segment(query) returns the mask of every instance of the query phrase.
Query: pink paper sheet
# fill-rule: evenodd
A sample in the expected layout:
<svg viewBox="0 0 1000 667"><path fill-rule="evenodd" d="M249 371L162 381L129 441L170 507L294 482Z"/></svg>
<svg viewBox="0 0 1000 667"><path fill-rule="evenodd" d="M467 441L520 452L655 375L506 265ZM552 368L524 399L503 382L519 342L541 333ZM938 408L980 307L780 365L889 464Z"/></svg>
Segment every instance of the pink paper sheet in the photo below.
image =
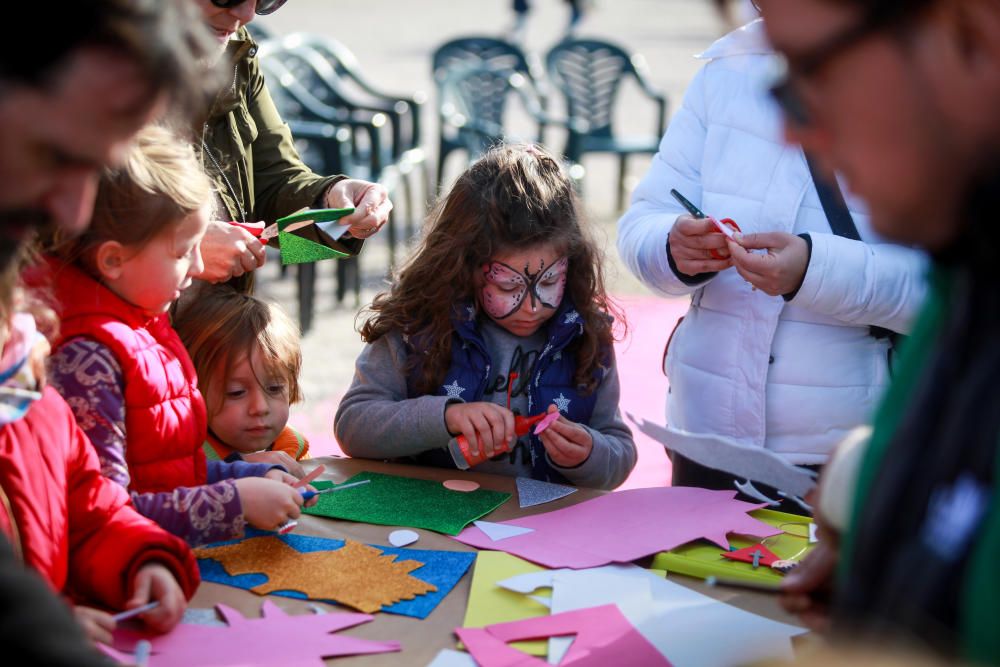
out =
<svg viewBox="0 0 1000 667"><path fill-rule="evenodd" d="M544 659L523 653L509 646L509 642L558 636L574 635L575 639L560 665L578 667L603 667L610 664L619 667L645 667L670 666L670 662L632 626L615 605L610 604L552 615L493 625L482 628L457 628L455 632L480 667L540 667L549 665Z"/></svg>
<svg viewBox="0 0 1000 667"><path fill-rule="evenodd" d="M289 616L272 602L265 600L262 605L262 618L245 618L238 611L220 604L216 606L229 626L179 625L169 634L151 637L126 629L115 631L113 657L122 658L122 651L132 653L138 640L147 639L153 644L150 664L160 667L209 665L221 667L238 665L242 666L323 667L324 658L398 651L402 648L398 641L383 642L330 634L337 631L371 621L372 615L357 613L310 614Z"/></svg>
<svg viewBox="0 0 1000 667"><path fill-rule="evenodd" d="M468 527L453 539L475 547L504 551L550 568L567 567L577 569L596 567L613 563L626 563L651 554L668 550L703 537L726 549L730 546L725 535L735 533L764 537L779 534L780 530L745 514L764 505L735 500L736 491L717 491L688 487L660 487L627 490L612 493L559 510L499 523L533 529L533 532L494 541L474 525Z"/></svg>

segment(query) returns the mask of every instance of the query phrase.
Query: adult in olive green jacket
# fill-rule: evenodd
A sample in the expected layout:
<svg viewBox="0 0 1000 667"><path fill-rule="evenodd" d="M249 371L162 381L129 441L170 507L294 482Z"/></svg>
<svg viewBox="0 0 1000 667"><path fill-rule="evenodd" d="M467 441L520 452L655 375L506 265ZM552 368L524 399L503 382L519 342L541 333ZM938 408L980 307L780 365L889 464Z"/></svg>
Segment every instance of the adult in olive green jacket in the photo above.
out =
<svg viewBox="0 0 1000 667"><path fill-rule="evenodd" d="M875 420L874 431L850 488L832 489L854 499L840 535L826 534L808 558L783 581L784 605L815 626L830 625L852 641L903 641L979 664L1000 664L1000 636L996 608L1000 593L1000 319L1000 235L996 232L1000 195L1000 1L981 0L760 0L771 42L788 59L788 73L776 91L786 113L787 134L845 176L851 189L868 201L875 230L894 241L926 247L934 261L929 301L909 340L903 346L900 366ZM826 487L839 455L821 480L820 521L829 519Z"/></svg>
<svg viewBox="0 0 1000 667"><path fill-rule="evenodd" d="M342 223L350 225L351 242L359 249L362 241L376 233L385 223L392 206L385 188L380 184L339 176L319 176L304 165L295 150L289 130L279 115L265 84L257 57L257 47L244 27L254 16L254 10L272 11L283 3L249 0L227 7L219 7L210 0L194 0L202 11L207 24L219 41L221 58L232 83L220 92L200 133L204 165L219 192L220 215L232 221L269 223L304 207L356 208L355 213L342 219ZM264 261L264 246L249 233L224 221L211 223L201 247L206 268L200 278L213 282L223 281L258 268Z"/></svg>

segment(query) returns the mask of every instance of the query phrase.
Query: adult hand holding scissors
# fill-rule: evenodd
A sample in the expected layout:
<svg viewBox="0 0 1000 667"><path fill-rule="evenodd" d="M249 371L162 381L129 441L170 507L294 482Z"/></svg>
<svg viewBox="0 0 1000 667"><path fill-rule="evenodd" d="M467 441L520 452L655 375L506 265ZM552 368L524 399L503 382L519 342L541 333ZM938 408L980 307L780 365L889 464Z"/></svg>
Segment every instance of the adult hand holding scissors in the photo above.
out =
<svg viewBox="0 0 1000 667"><path fill-rule="evenodd" d="M200 250L205 268L196 278L210 282L222 282L252 271L262 266L265 261L264 247L251 230L258 227L263 230L264 223L248 223L236 224L220 221L210 221L200 245Z"/></svg>
<svg viewBox="0 0 1000 667"><path fill-rule="evenodd" d="M687 275L721 271L732 266L726 238L740 230L737 224L729 218L718 221L709 217L690 201L674 188L669 193L688 211L688 215L680 215L669 233L669 251L678 270Z"/></svg>
<svg viewBox="0 0 1000 667"><path fill-rule="evenodd" d="M670 251L678 270L687 275L694 275L725 270L733 265L725 236L719 233L715 224L708 218L697 219L687 213L678 217L669 234ZM713 251L719 256L712 255Z"/></svg>

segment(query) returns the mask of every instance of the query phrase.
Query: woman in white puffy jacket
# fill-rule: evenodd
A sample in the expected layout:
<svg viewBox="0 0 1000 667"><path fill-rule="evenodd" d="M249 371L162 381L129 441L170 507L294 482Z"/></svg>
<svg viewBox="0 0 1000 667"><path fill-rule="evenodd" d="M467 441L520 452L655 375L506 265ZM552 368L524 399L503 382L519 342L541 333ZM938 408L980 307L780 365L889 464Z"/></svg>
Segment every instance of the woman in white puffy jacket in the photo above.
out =
<svg viewBox="0 0 1000 667"><path fill-rule="evenodd" d="M859 203L848 196L847 202L861 241L833 235L801 148L783 144L780 112L766 93L776 65L759 19L720 39L699 57L708 60L689 86L681 109L672 120L649 171L633 194L631 207L619 222L618 250L631 271L656 292L670 296L691 295L691 307L672 337L665 364L671 387L667 400L668 449L674 452L674 484L732 488L734 481L774 479L763 471L779 462L803 466L823 465L832 447L853 427L867 423L890 377L887 358L891 342L871 334L871 326L906 334L925 293L925 258L919 251L886 243L874 234ZM733 218L742 229L746 248L770 248L753 254L725 242L708 221L692 219L669 193L674 187L710 216ZM699 450L689 434L715 436L711 454ZM712 258L709 246L716 246L723 259ZM775 489L758 484L764 494L771 498Z"/></svg>

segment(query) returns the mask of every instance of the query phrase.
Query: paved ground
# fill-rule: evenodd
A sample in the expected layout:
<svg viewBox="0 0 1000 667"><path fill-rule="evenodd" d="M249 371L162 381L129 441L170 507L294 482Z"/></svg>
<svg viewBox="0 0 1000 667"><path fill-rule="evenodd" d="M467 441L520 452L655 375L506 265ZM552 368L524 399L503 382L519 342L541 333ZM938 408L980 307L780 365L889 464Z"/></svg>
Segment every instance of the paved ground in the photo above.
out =
<svg viewBox="0 0 1000 667"><path fill-rule="evenodd" d="M428 0L369 0L363 3L333 2L329 0L294 0L270 17L257 20L279 36L301 31L318 32L338 39L354 52L365 72L384 89L409 94L420 91L429 98L424 110L425 143L432 152L436 141L433 87L429 71L430 55L436 46L456 36L476 34L501 35L513 23L508 2ZM612 40L645 57L653 84L668 95L671 113L677 108L686 85L700 64L691 56L708 46L724 29L706 0L601 0L592 5L577 34ZM307 402L292 409L292 421L316 441L329 437L336 402L352 377L354 360L363 345L354 329L357 309L351 296L343 305L334 303L334 261L318 264L319 279L315 326L303 341L305 363L302 378ZM585 203L589 216L606 242L606 269L611 293L618 296L635 297L649 293L623 269L614 248L615 227L614 178L616 163L612 158L586 158ZM542 53L561 38L568 16L567 5L559 0L537 0L526 31L525 47ZM361 258L363 280L362 303L368 303L384 283L389 256L383 238L370 240ZM616 123L634 133L650 133L655 124L649 103L628 86ZM278 277L278 264L273 257L260 276L261 294L278 299L294 317L296 310L294 268L283 280ZM644 174L650 159L639 157L630 164L631 184ZM457 156L449 165L452 178L464 165ZM558 150L563 138L553 135L552 144Z"/></svg>

